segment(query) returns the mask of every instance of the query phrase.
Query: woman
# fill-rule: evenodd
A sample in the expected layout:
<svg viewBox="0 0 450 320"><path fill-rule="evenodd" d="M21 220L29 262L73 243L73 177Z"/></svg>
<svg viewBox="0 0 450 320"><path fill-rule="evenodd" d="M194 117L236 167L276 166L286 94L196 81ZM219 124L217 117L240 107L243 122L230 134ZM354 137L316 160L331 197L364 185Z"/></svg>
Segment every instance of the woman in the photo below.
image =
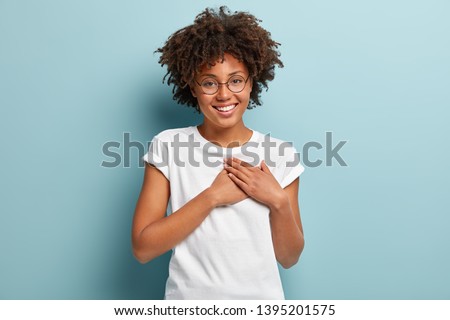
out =
<svg viewBox="0 0 450 320"><path fill-rule="evenodd" d="M274 77L274 66L282 66L277 49L278 45L260 25L253 15L242 12L230 13L224 6L217 11L207 9L197 16L193 24L175 32L157 52L161 53L160 63L168 68L168 84L174 84L174 98L180 103L195 108L203 114L204 120L199 126L166 130L155 136L144 159L146 164L143 186L136 207L132 233L133 250L137 259L143 264L173 248L166 288L165 299L285 299L276 261L287 269L297 262L304 246L304 240L298 202L299 175L305 170L298 162L295 150L290 144L260 133L245 126L242 116L246 110L260 104L259 93ZM170 198L172 212L165 216Z"/></svg>

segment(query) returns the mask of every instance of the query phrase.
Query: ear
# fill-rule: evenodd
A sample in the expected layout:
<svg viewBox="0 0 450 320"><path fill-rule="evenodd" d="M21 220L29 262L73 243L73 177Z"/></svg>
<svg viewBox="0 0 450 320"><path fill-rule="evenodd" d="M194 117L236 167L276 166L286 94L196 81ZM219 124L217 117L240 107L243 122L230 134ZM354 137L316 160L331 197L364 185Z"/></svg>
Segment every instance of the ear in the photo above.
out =
<svg viewBox="0 0 450 320"><path fill-rule="evenodd" d="M194 90L191 86L189 86L191 93L193 96L193 97L197 98L197 96Z"/></svg>

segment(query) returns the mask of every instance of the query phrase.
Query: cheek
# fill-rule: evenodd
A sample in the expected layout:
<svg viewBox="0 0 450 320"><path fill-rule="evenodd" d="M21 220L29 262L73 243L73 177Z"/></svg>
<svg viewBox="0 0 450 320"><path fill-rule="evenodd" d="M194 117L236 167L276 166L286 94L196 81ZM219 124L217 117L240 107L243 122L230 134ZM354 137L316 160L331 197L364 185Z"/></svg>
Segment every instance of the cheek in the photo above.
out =
<svg viewBox="0 0 450 320"><path fill-rule="evenodd" d="M248 90L248 91L241 95L241 100L245 100L246 101L250 100L251 93L251 89Z"/></svg>
<svg viewBox="0 0 450 320"><path fill-rule="evenodd" d="M198 105L201 107L208 108L208 107L211 103L211 99L202 95L200 95L196 97Z"/></svg>

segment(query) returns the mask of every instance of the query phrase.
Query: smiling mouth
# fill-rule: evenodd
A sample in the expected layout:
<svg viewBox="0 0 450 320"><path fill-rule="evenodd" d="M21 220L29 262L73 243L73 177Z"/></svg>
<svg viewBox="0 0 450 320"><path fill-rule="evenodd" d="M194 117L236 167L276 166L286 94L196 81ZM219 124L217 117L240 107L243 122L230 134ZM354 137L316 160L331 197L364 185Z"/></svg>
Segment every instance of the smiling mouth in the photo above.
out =
<svg viewBox="0 0 450 320"><path fill-rule="evenodd" d="M212 107L214 108L220 112L228 112L236 108L237 104L232 104L230 105L221 107L215 106Z"/></svg>

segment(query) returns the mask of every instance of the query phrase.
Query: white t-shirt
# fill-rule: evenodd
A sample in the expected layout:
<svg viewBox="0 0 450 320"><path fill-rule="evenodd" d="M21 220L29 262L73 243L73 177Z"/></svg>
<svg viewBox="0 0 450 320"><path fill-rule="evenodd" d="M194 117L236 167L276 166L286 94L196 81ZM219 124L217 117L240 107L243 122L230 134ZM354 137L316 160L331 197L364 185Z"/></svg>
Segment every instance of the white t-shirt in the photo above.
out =
<svg viewBox="0 0 450 320"><path fill-rule="evenodd" d="M169 275L166 285L165 299L285 299L279 274L272 241L268 207L250 198L237 203L213 209L206 219L183 241L174 248L169 267ZM171 204L172 212L176 211L208 187L223 168L223 159L232 156L258 166L264 160L283 189L294 181L304 170L295 149L291 144L254 131L250 140L241 147L223 148L207 140L201 136L196 126L166 130L154 137L143 160L157 167L170 182Z"/></svg>

